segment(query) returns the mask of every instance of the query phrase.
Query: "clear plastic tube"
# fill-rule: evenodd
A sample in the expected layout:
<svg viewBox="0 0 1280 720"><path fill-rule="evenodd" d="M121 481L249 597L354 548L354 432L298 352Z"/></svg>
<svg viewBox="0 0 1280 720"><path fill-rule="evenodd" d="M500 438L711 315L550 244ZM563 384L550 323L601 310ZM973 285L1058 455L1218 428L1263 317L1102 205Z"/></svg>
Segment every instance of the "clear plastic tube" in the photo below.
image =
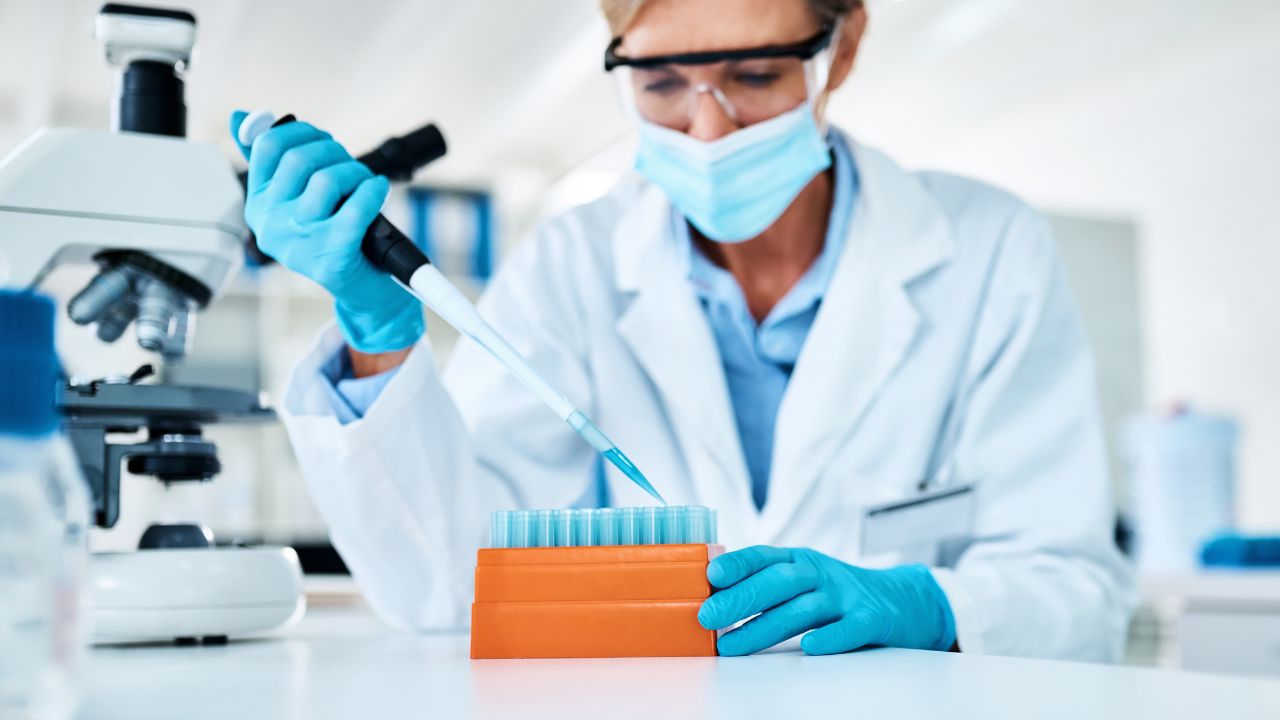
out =
<svg viewBox="0 0 1280 720"><path fill-rule="evenodd" d="M520 548L533 547L529 542L532 532L531 511L513 511L510 515L510 527L509 544L505 547ZM493 547L502 547L497 545Z"/></svg>
<svg viewBox="0 0 1280 720"><path fill-rule="evenodd" d="M663 542L662 527L659 517L659 509L654 507L645 507L640 509L641 519L640 540L640 544L660 544Z"/></svg>
<svg viewBox="0 0 1280 720"><path fill-rule="evenodd" d="M596 544L604 546L619 544L618 537L618 517L615 509L601 508L592 512L595 519L596 532L595 536Z"/></svg>
<svg viewBox="0 0 1280 720"><path fill-rule="evenodd" d="M500 548L512 547L509 532L510 524L510 514L502 512L493 512L490 516L490 546Z"/></svg>
<svg viewBox="0 0 1280 720"><path fill-rule="evenodd" d="M572 517L573 536L572 541L573 546L592 546L597 544L597 538L595 532L594 522L596 515L595 510L582 510L574 513Z"/></svg>
<svg viewBox="0 0 1280 720"><path fill-rule="evenodd" d="M689 543L711 543L710 520L710 512L707 508L699 506L682 508L687 511L687 530L689 534L684 541Z"/></svg>
<svg viewBox="0 0 1280 720"><path fill-rule="evenodd" d="M637 508L626 507L618 510L619 545L636 545L641 544L640 533L639 513Z"/></svg>
<svg viewBox="0 0 1280 720"><path fill-rule="evenodd" d="M673 544L685 543L686 531L686 525L688 517L687 508L683 507L670 506L665 508L661 508L660 516L662 520L662 535L664 543Z"/></svg>
<svg viewBox="0 0 1280 720"><path fill-rule="evenodd" d="M565 509L553 511L552 520L554 527L551 534L554 544L549 546L565 547L574 545L573 528L573 511Z"/></svg>
<svg viewBox="0 0 1280 720"><path fill-rule="evenodd" d="M536 510L533 517L535 543L532 547L556 547L558 543L555 533L554 514L553 510Z"/></svg>

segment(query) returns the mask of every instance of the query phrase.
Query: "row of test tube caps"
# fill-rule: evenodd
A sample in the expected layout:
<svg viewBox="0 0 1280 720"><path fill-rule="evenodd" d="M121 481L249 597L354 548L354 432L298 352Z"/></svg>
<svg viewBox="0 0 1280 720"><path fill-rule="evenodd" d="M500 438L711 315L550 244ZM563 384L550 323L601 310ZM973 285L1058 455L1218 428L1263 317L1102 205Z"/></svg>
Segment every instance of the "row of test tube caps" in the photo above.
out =
<svg viewBox="0 0 1280 720"><path fill-rule="evenodd" d="M506 548L671 544L713 544L718 542L716 512L703 506L669 506L584 509L493 511L490 518L490 548Z"/></svg>

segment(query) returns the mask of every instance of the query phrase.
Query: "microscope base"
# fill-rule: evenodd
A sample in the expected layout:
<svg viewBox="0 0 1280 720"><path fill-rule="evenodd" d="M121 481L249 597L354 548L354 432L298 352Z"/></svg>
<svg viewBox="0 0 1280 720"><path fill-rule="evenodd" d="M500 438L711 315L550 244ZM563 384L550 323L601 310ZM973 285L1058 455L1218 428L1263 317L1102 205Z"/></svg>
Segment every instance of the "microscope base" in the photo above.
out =
<svg viewBox="0 0 1280 720"><path fill-rule="evenodd" d="M223 638L280 629L295 623L306 611L301 569L295 551L286 547L167 549L95 554L90 562L91 626L96 644L202 638Z"/></svg>

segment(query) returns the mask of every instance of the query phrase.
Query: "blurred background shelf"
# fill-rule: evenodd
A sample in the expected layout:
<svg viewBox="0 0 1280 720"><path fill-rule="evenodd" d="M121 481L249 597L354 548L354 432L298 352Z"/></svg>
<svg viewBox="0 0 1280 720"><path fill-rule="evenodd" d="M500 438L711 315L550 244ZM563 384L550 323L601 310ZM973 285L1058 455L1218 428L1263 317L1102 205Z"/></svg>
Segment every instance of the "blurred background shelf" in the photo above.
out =
<svg viewBox="0 0 1280 720"><path fill-rule="evenodd" d="M1280 569L1204 571L1182 574L1140 576L1139 588L1142 604L1131 625L1127 663L1216 673L1280 677Z"/></svg>

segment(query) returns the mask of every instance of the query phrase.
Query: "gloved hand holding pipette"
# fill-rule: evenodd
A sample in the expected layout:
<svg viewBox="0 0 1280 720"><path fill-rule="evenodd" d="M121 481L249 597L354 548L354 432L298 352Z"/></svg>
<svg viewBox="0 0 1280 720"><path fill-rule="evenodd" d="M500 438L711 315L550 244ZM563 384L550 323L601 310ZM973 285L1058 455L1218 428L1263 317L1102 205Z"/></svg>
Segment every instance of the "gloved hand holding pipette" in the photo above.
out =
<svg viewBox="0 0 1280 720"><path fill-rule="evenodd" d="M261 249L285 266L319 283L334 297L337 322L350 347L367 354L403 349L417 341L425 329L420 304L386 273L373 266L360 252L360 238L380 211L390 187L386 178L374 175L326 133L304 122L293 122L262 138L250 163L246 191L246 221L258 236ZM246 158L250 157L248 143L241 143L240 131L248 113L237 111L231 118L232 133ZM269 122L256 126L259 133L271 126Z"/></svg>
<svg viewBox="0 0 1280 720"><path fill-rule="evenodd" d="M639 487L665 505L663 498L636 467L596 425L545 380L479 314L474 305L438 271L415 245L379 214L388 186L356 161L330 135L288 116L280 123L263 110L250 114L238 112L232 115L231 133L250 162L246 222L258 237L261 249L281 263L321 284L334 295L339 324L352 347L363 352L383 352L410 346L422 333L421 313L402 299L416 297L462 333L486 349L585 440Z"/></svg>

